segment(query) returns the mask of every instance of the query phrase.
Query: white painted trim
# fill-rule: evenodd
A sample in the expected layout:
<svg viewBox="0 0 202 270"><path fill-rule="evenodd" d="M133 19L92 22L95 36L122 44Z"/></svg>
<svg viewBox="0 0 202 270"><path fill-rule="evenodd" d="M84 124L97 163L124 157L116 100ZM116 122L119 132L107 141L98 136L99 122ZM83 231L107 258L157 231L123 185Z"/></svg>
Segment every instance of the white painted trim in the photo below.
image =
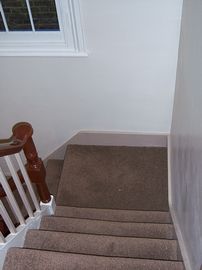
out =
<svg viewBox="0 0 202 270"><path fill-rule="evenodd" d="M34 204L35 208L35 209L39 211L40 209L40 207L35 193L28 174L26 169L21 158L21 157L20 153L17 153L14 155L16 159L20 169L23 177L25 181L27 187L31 198Z"/></svg>
<svg viewBox="0 0 202 270"><path fill-rule="evenodd" d="M167 141L168 147L167 146L168 152L167 150L168 154L168 196L169 206L170 212L174 226L176 234L180 248L183 260L185 267L186 270L193 270L191 266L191 265L188 253L186 246L185 241L183 237L179 223L175 210L173 206L172 194L172 190L171 171L171 135L168 135L168 143Z"/></svg>
<svg viewBox="0 0 202 270"><path fill-rule="evenodd" d="M56 0L56 7L59 21L60 31L14 31L0 32L0 56L68 56L73 57L78 56L80 57L87 56L86 49L86 45L83 32L80 5L80 0ZM32 19L32 16L28 0L26 0L29 15ZM32 29L34 27L33 19L31 20Z"/></svg>
<svg viewBox="0 0 202 270"><path fill-rule="evenodd" d="M5 243L5 239L2 233L0 231L0 244Z"/></svg>
<svg viewBox="0 0 202 270"><path fill-rule="evenodd" d="M167 147L167 133L153 133L137 132L133 133L133 132L98 131L80 131L74 135L67 141L61 145L46 157L45 156L44 163L49 159L64 159L65 151L66 153L66 148L68 144L92 145L115 146L120 146L143 147Z"/></svg>
<svg viewBox="0 0 202 270"><path fill-rule="evenodd" d="M8 32L9 31L7 23L4 12L1 1L0 2L0 12L2 16L3 21L6 32Z"/></svg>
<svg viewBox="0 0 202 270"><path fill-rule="evenodd" d="M167 151L168 167L168 198L169 206L171 209L172 205L172 188L171 173L171 135L169 134L167 138Z"/></svg>
<svg viewBox="0 0 202 270"><path fill-rule="evenodd" d="M4 158L6 161L8 167L10 171L11 175L13 179L19 194L27 212L30 218L34 216L33 211L31 207L30 203L28 199L25 191L23 187L17 172L14 166L13 162L11 158L11 156L5 156Z"/></svg>
<svg viewBox="0 0 202 270"><path fill-rule="evenodd" d="M7 198L8 201L11 208L15 214L20 224L23 225L25 224L25 221L18 204L11 189L9 184L8 183L7 179L4 174L0 166L0 182L6 194Z"/></svg>
<svg viewBox="0 0 202 270"><path fill-rule="evenodd" d="M32 14L30 5L29 0L26 0L26 4L27 8L30 21L33 33L34 31L35 33L35 28Z"/></svg>
<svg viewBox="0 0 202 270"><path fill-rule="evenodd" d="M51 200L50 202L46 204L40 203L41 207L41 211L36 211L33 218L28 218L25 225L20 225L17 229L17 234L11 234L5 238L6 242L7 243L0 244L0 270L3 269L3 266L6 255L9 248L14 247L23 247L26 234L29 229L38 229L40 226L40 224L42 216L50 215L54 214L55 210L55 201L53 196L51 196Z"/></svg>
<svg viewBox="0 0 202 270"><path fill-rule="evenodd" d="M60 49L54 50L49 50L51 51L45 50L30 50L22 49L21 51L11 50L8 53L8 50L4 52L5 51L0 51L0 57L9 57L13 56L17 57L20 56L27 57L25 56L33 57L37 56L38 57L88 57L88 53L83 52L81 53L74 52L70 52L67 50L58 50Z"/></svg>
<svg viewBox="0 0 202 270"><path fill-rule="evenodd" d="M177 237L181 252L183 260L185 267L186 270L193 270L191 266L190 261L188 254L188 253L183 236L181 232L181 230L179 224L178 219L175 213L175 210L170 205L170 212L174 226Z"/></svg>
<svg viewBox="0 0 202 270"><path fill-rule="evenodd" d="M1 217L2 217L4 221L7 226L8 230L9 228L10 233L14 234L16 233L16 229L13 223L13 222L10 217L7 211L7 210L4 205L1 199L0 201L0 209ZM2 242L5 243L5 242L6 241Z"/></svg>
<svg viewBox="0 0 202 270"><path fill-rule="evenodd" d="M167 145L167 134L151 133L141 133L119 132L105 131L101 132L97 131L81 131L75 136L70 140L70 144L98 145L121 146L135 146L140 147L145 146L150 147L166 147Z"/></svg>

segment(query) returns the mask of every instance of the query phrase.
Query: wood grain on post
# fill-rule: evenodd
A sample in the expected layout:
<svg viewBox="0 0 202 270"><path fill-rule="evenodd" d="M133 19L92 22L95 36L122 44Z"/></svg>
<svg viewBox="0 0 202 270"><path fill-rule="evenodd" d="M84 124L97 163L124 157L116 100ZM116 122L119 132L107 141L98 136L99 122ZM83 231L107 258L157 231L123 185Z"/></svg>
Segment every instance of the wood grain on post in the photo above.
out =
<svg viewBox="0 0 202 270"><path fill-rule="evenodd" d="M51 198L45 179L46 175L46 171L44 165L42 161L39 157L34 143L32 138L33 130L32 126L29 123L23 122L15 124L12 130L13 133L11 137L7 139L0 140L0 157L1 157L18 153L23 149L25 156L27 160L26 168L31 181L31 182L36 184L37 190L39 194L40 200L44 203L48 203L51 199ZM0 215L0 230L5 237L9 233L8 229L4 221ZM16 191L16 185L11 176L8 180L8 183L12 191ZM2 186L0 184L0 198L6 197L6 194ZM20 180L23 185L24 179L19 170L18 175Z"/></svg>
<svg viewBox="0 0 202 270"><path fill-rule="evenodd" d="M31 182L36 184L40 199L44 203L48 203L51 199L50 193L47 186L45 179L46 175L46 171L43 162L39 157L34 143L32 138L33 132L33 128L29 123L25 122L22 122L15 124L12 130L13 134L9 139L0 140L0 157L17 153L23 150L27 161L26 168L30 178ZM16 188L16 187L14 182L11 177L8 182L13 192ZM0 198L5 197L5 193L2 187L0 185ZM23 184L24 180L20 174L19 175L20 179Z"/></svg>
<svg viewBox="0 0 202 270"><path fill-rule="evenodd" d="M25 122L22 122L15 125L12 130L13 132L13 136L18 140L24 140L25 142L23 148L24 153L27 160L27 171L32 182L35 183L41 200L44 203L48 203L51 199L50 193L47 186L45 179L46 175L46 171L43 162L39 157L33 140L32 137L33 133L33 129L31 125L30 124Z"/></svg>

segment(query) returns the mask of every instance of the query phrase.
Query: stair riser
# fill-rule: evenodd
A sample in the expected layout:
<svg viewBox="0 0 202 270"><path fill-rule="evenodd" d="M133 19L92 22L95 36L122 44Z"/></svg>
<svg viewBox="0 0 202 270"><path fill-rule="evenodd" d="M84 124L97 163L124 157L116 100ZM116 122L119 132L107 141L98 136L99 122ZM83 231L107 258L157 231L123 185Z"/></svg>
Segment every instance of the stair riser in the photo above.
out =
<svg viewBox="0 0 202 270"><path fill-rule="evenodd" d="M67 270L67 265L69 270L87 270L91 269L96 270L104 270L108 269L113 270L158 270L185 270L183 265L181 262L161 261L145 260L122 258L114 258L93 256L72 254L67 254L54 252L34 250L28 249L29 250L16 248L10 250L3 270L31 270L35 269L40 270L48 270L52 269L57 270Z"/></svg>
<svg viewBox="0 0 202 270"><path fill-rule="evenodd" d="M103 235L120 236L142 237L147 238L172 239L175 239L175 235L173 225L167 224L158 224L136 223L132 223L112 222L91 220L79 219L64 218L52 217L44 217L42 220L40 229L45 230L53 231L70 232L77 232L82 233Z"/></svg>
<svg viewBox="0 0 202 270"><path fill-rule="evenodd" d="M86 254L104 256L130 257L133 258L158 259L167 260L178 260L177 255L177 241L173 240L169 240L134 238L124 237L102 236L82 234L65 233L57 232L39 231L29 231L26 238L25 243L25 248L42 249L63 252Z"/></svg>
<svg viewBox="0 0 202 270"><path fill-rule="evenodd" d="M112 210L104 209L86 208L68 207L58 206L60 207L56 207L55 217L56 216L64 217L89 219L100 220L126 222L152 223L168 224L172 223L170 215L168 212L150 211L144 211L122 210Z"/></svg>

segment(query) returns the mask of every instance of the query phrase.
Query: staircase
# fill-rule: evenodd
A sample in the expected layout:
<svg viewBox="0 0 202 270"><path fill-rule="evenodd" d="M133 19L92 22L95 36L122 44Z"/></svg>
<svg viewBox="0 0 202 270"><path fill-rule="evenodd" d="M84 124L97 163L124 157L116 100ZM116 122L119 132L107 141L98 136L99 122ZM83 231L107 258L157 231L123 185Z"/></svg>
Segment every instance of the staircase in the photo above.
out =
<svg viewBox="0 0 202 270"><path fill-rule="evenodd" d="M141 270L184 270L182 259L171 218L169 212L164 203L164 199L160 200L162 193L157 192L152 198L156 201L145 205L148 209L140 209L144 203L133 205L129 203L135 199L126 200L129 209L119 208L119 202L122 207L125 197L119 187L119 178L127 180L127 176L123 174L116 174L117 183L118 187L111 191L115 199L110 206L109 194L103 194L102 201L96 199L96 195L97 189L89 187L93 178L98 180L103 169L98 166L105 166L105 177L108 173L113 178L111 170L113 165L115 153L119 157L114 164L114 169L124 171L117 164L121 161L124 167L123 157L126 155L126 148L123 148L118 152L117 148L89 147L71 146L67 152L63 167L61 178L59 176L61 168L61 163L57 161L49 161L48 171L54 166L53 179L48 172L49 184L53 190L59 203L53 216L46 216L42 218L39 230L29 230L26 236L23 248L11 248L8 252L3 270L29 270L33 269L42 270L50 269L59 270L85 270L89 269L102 270L132 270L136 269ZM148 149L142 149L142 158L132 159L138 169L142 161L146 166L149 161L143 156L149 156ZM132 162L129 173L134 175L134 182L128 183L134 191L133 183L138 191L142 186L142 182L138 188L139 178L135 178L133 165ZM92 159L97 162L96 171L92 176L92 169L87 170L87 163ZM151 188L154 187L157 176L154 171L149 174L152 182ZM91 188L92 196L91 200L81 198ZM81 181L82 178L82 183L88 183L85 188L81 185L74 187L76 181ZM65 189L67 195L71 191L71 197L65 198L60 202ZM149 149L159 155L164 155L161 150ZM147 174L141 173L137 175L147 181ZM151 189L146 189L148 184L144 188L147 195L150 194ZM104 181L104 185L103 189L107 190L108 181ZM111 167L106 162L106 158L109 160L111 155ZM83 173L81 178L77 178L78 171ZM59 189L57 183L53 181L60 178ZM117 206L116 210L113 202L117 200ZM91 204L93 197L95 201L95 206ZM133 149L132 151L140 151L140 149ZM153 160L153 165L155 169L155 160ZM142 201L146 200L143 194ZM113 189L112 182L109 187ZM101 205L108 206L104 208ZM131 162L127 160L127 164ZM105 157L103 160L103 153Z"/></svg>

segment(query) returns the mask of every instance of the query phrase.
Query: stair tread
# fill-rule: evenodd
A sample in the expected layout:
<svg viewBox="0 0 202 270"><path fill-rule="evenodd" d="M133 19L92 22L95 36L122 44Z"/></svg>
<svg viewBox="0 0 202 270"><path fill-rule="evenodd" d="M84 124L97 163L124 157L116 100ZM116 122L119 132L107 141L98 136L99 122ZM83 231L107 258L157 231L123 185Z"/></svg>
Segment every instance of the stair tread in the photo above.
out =
<svg viewBox="0 0 202 270"><path fill-rule="evenodd" d="M98 270L158 270L184 270L184 266L182 262L174 261L159 260L137 259L129 258L109 257L105 257L99 256L68 253L61 253L50 251L37 250L33 249L17 248L11 248L8 253L6 259L3 270L67 270L67 264L68 266L68 270L87 270L91 269Z"/></svg>
<svg viewBox="0 0 202 270"><path fill-rule="evenodd" d="M42 218L39 230L28 230L23 248L11 248L7 254L3 270L87 270L91 269L100 270L185 270L168 207L167 196L167 180L166 153L165 149L142 149L116 148L76 146L71 146L72 152L68 150L68 155L64 168L61 160L49 160L47 164L47 173L46 178L50 191L57 199L58 205L54 216L47 216ZM161 161L164 157L163 170L159 172ZM149 162L145 171L141 170L145 167L145 160ZM88 157L87 167L85 162L85 157ZM153 165L154 157L158 157ZM119 172L117 174L117 168L121 168ZM146 155L142 156L146 150ZM105 209L108 207L113 209Z"/></svg>
<svg viewBox="0 0 202 270"><path fill-rule="evenodd" d="M76 232L84 233L120 236L132 236L150 238L174 239L175 235L174 226L171 224L144 223L142 223L109 221L85 219L63 217L51 216L47 216L42 218L40 229L44 230L55 231L67 232L71 232L78 233Z"/></svg>
<svg viewBox="0 0 202 270"><path fill-rule="evenodd" d="M97 235L91 234L73 233L59 232L36 230L29 230L25 240L24 247L29 248L50 250L54 251L63 252L79 253L86 254L108 256L133 257L140 258L156 259L173 260L179 260L178 253L178 244L176 240L158 239L142 238L113 236Z"/></svg>
<svg viewBox="0 0 202 270"><path fill-rule="evenodd" d="M171 219L170 214L169 212L157 211L149 211L129 210L109 209L87 208L72 207L64 206L57 206L56 209L55 216L58 216L69 217L95 219L101 220L118 221L140 222L162 223L171 223Z"/></svg>
<svg viewBox="0 0 202 270"><path fill-rule="evenodd" d="M62 205L82 207L88 207L122 209L156 210L169 211L167 196L168 187L167 182L167 149L163 147L137 147L115 146L87 145L71 145L67 145L67 150L64 160L64 164L56 201L58 205Z"/></svg>

